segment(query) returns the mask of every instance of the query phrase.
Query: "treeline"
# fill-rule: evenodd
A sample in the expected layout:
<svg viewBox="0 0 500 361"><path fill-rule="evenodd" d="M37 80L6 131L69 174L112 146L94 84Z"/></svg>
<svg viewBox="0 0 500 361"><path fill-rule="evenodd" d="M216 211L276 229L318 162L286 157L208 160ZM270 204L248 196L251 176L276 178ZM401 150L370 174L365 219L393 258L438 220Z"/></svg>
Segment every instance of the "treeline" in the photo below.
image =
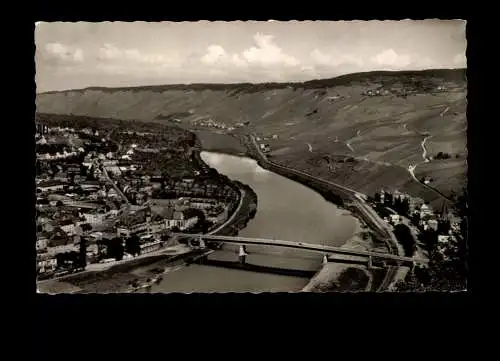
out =
<svg viewBox="0 0 500 361"><path fill-rule="evenodd" d="M380 192L376 192L374 195L373 201L378 204L381 204L392 209L400 215L409 216L410 209L410 205L409 198L405 197L395 196L390 192L384 193L384 199L382 203ZM392 214L390 212L386 211L386 215Z"/></svg>
<svg viewBox="0 0 500 361"><path fill-rule="evenodd" d="M46 125L50 127L65 127L77 129L85 129L85 128L105 130L110 132L115 131L127 131L140 133L142 132L161 133L167 135L172 139L177 138L180 140L192 138L191 133L177 126L169 124L164 124L156 122L145 122L137 120L125 120L113 118L96 117L92 117L80 115L66 114L35 113L35 121Z"/></svg>

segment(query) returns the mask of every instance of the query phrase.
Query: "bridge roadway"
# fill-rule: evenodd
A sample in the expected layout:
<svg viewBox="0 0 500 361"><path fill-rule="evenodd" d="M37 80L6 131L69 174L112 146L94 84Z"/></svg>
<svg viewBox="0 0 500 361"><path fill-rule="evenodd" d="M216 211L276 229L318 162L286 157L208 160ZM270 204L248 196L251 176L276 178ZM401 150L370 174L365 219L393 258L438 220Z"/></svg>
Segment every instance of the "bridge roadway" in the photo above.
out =
<svg viewBox="0 0 500 361"><path fill-rule="evenodd" d="M393 254L368 251L360 250L348 249L337 247L292 241L257 238L222 236L197 234L178 233L173 233L171 235L191 238L208 240L209 241L220 241L226 243L241 245L254 245L275 246L299 249L324 254L341 254L351 256L363 256L375 258L402 262L421 263L427 263L427 260L401 256Z"/></svg>

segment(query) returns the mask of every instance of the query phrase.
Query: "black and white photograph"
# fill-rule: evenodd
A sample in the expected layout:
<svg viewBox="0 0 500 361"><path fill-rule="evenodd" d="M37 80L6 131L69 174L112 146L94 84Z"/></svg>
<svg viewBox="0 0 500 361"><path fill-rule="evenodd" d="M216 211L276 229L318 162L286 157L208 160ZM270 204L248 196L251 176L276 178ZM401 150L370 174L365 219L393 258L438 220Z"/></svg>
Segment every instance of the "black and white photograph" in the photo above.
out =
<svg viewBox="0 0 500 361"><path fill-rule="evenodd" d="M363 292L455 292L467 290L468 253L466 20L428 20L342 21L290 21L36 22L34 27L36 82L35 144L36 154L36 238L36 281L38 294L172 293Z"/></svg>

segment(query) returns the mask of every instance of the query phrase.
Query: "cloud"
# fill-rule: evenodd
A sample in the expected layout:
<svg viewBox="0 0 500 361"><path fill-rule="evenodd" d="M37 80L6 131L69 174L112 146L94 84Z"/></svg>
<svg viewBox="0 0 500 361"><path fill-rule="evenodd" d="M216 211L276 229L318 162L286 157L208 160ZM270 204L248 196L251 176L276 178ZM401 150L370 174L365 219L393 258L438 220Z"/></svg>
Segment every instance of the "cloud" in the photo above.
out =
<svg viewBox="0 0 500 361"><path fill-rule="evenodd" d="M104 44L99 50L99 54L98 59L104 61L122 61L140 63L155 65L157 64L162 65L168 64L173 62L173 57L162 54L156 54L142 53L136 49L121 49L112 44Z"/></svg>
<svg viewBox="0 0 500 361"><path fill-rule="evenodd" d="M272 65L296 66L301 63L294 57L284 53L280 47L273 42L275 36L256 33L253 38L256 46L253 46L243 52L243 57L249 64Z"/></svg>
<svg viewBox="0 0 500 361"><path fill-rule="evenodd" d="M389 49L382 51L374 56L370 59L375 65L383 67L400 68L405 67L411 64L413 59L408 55L402 55L397 53L392 49Z"/></svg>
<svg viewBox="0 0 500 361"><path fill-rule="evenodd" d="M49 43L44 47L45 55L50 59L61 62L72 63L80 63L84 61L84 54L82 49L78 48L73 48L60 43Z"/></svg>
<svg viewBox="0 0 500 361"><path fill-rule="evenodd" d="M222 46L218 45L211 45L207 47L207 51L201 58L201 62L207 65L221 65L223 66L232 65L240 67L248 66L248 63L244 60L237 54L229 55Z"/></svg>
<svg viewBox="0 0 500 361"><path fill-rule="evenodd" d="M227 53L221 45L213 44L207 47L205 54L200 58L201 62L206 65L222 66L251 67L263 67L261 68L281 66L296 67L301 63L294 57L285 53L278 45L274 43L274 36L258 33L253 36L254 45L245 50L240 54L235 53L233 54Z"/></svg>

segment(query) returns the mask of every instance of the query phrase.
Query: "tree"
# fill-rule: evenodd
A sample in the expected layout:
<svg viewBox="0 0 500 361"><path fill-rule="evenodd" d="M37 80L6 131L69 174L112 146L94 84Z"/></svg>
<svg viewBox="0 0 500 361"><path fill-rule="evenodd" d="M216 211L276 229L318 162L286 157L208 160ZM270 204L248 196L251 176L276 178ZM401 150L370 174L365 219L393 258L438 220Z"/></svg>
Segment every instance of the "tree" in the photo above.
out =
<svg viewBox="0 0 500 361"><path fill-rule="evenodd" d="M402 201L401 204L401 214L406 215L406 216L409 215L410 209L410 203L409 199L405 197Z"/></svg>
<svg viewBox="0 0 500 361"><path fill-rule="evenodd" d="M394 202L393 207L395 211L399 214L402 214L401 210L402 202L400 197L398 196L396 197L394 197Z"/></svg>
<svg viewBox="0 0 500 361"><path fill-rule="evenodd" d="M439 220L438 225L438 231L437 229L438 234L444 234L442 235L448 234L451 228L450 221L448 220Z"/></svg>
<svg viewBox="0 0 500 361"><path fill-rule="evenodd" d="M392 207L393 203L393 195L390 193L385 193L384 200L384 205L389 206L387 207Z"/></svg>
<svg viewBox="0 0 500 361"><path fill-rule="evenodd" d="M377 204L378 203L381 201L380 193L378 192L377 191L374 195L374 200Z"/></svg>
<svg viewBox="0 0 500 361"><path fill-rule="evenodd" d="M135 256L139 255L141 251L140 244L140 240L138 236L136 235L132 235L131 237L127 238L126 242L125 247L126 252L130 254Z"/></svg>
<svg viewBox="0 0 500 361"><path fill-rule="evenodd" d="M122 260L123 259L124 251L123 243L121 239L119 238L114 238L108 242L107 247L107 253L108 257L113 258L114 258L118 261Z"/></svg>
<svg viewBox="0 0 500 361"><path fill-rule="evenodd" d="M421 242L423 243L425 247L429 252L433 250L437 246L438 240L438 232L437 232L432 229L428 229L426 230L421 232L420 237Z"/></svg>
<svg viewBox="0 0 500 361"><path fill-rule="evenodd" d="M415 241L413 236L410 230L406 225L402 224L397 224L394 228L394 233L398 241L402 246L405 252L405 256L409 257L413 256L415 248Z"/></svg>
<svg viewBox="0 0 500 361"><path fill-rule="evenodd" d="M60 200L59 200L56 202L56 206L59 207L65 206L64 205L64 203Z"/></svg>
<svg viewBox="0 0 500 361"><path fill-rule="evenodd" d="M86 253L87 249L87 240L85 237L81 237L80 241L79 250L79 264L84 270L87 264L87 257Z"/></svg>

